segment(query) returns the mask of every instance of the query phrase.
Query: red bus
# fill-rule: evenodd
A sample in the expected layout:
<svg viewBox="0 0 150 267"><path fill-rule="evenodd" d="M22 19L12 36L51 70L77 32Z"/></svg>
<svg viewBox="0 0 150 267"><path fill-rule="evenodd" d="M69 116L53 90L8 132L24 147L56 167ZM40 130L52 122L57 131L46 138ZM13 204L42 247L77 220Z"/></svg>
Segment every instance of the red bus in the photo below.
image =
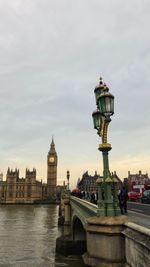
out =
<svg viewBox="0 0 150 267"><path fill-rule="evenodd" d="M142 197L145 190L150 189L150 179L140 179L142 180L136 179L138 180L134 180L130 181L129 185L130 189L129 193L128 194L129 200L133 200L136 201L140 199Z"/></svg>

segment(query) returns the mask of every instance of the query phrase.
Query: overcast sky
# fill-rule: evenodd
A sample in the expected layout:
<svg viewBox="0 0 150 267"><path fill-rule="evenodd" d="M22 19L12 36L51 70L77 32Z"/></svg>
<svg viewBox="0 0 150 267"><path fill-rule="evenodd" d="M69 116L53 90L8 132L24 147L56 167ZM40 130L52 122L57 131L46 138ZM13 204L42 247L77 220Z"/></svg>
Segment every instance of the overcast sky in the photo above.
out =
<svg viewBox="0 0 150 267"><path fill-rule="evenodd" d="M58 156L58 183L61 184L65 178L67 169L70 169L72 187L76 185L76 181L87 169L92 176L96 170L102 176L102 155L97 149L100 142L99 138L94 129L91 115L95 107L94 89L98 82L101 75L109 87L111 93L115 95L115 113L109 126L108 141L113 145L110 154L110 171L115 170L121 179L127 176L128 169L135 174L140 170L150 173L150 33L149 29L150 21L150 0L144 0L75 0L0 0L0 169L5 175L8 167L20 169L20 176L24 176L26 167L37 169L37 178L46 180L46 160L52 136L53 134Z"/></svg>

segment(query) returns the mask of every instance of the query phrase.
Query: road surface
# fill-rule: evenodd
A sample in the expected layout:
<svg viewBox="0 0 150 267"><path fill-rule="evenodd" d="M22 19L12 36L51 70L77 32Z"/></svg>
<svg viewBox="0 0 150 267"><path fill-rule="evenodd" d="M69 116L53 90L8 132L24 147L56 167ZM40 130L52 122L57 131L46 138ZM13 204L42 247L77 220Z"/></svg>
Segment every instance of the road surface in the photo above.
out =
<svg viewBox="0 0 150 267"><path fill-rule="evenodd" d="M136 222L135 223L143 226L147 228L150 228L150 204L145 204L137 202L128 202L128 214L132 221L132 222Z"/></svg>

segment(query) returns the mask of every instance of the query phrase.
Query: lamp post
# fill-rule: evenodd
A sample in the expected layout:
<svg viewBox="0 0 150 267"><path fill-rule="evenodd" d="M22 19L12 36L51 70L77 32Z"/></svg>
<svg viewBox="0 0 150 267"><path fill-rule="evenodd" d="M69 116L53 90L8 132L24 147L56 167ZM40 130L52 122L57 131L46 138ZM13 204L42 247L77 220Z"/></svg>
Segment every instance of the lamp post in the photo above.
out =
<svg viewBox="0 0 150 267"><path fill-rule="evenodd" d="M114 97L109 91L109 89L106 84L103 83L102 78L100 78L100 81L98 86L94 90L97 108L97 110L93 112L92 116L93 118L94 127L97 131L97 134L101 137L102 141L103 142L99 145L99 149L102 153L103 161L103 178L98 178L96 182L97 182L98 190L98 205L97 216L115 216L120 215L120 210L117 195L117 182L116 178L111 176L109 169L109 163L108 152L112 149L111 144L107 143L107 138L108 126L111 120L111 118L110 118L114 113Z"/></svg>
<svg viewBox="0 0 150 267"><path fill-rule="evenodd" d="M64 205L64 225L68 225L70 224L71 216L70 200L70 192L69 185L70 173L68 169L67 172L67 184L65 192Z"/></svg>
<svg viewBox="0 0 150 267"><path fill-rule="evenodd" d="M69 185L70 173L68 169L67 172L67 191L69 191L70 193Z"/></svg>

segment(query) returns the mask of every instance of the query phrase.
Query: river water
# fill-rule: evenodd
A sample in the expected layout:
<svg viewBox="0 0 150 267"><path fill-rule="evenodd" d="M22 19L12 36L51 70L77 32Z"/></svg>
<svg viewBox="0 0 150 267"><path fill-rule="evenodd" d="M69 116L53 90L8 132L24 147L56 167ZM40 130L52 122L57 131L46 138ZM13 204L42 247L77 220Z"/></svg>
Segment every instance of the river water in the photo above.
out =
<svg viewBox="0 0 150 267"><path fill-rule="evenodd" d="M0 267L55 267L53 266L62 267L83 267L84 265L81 258L73 256L71 257L64 257L59 255L55 255L56 238L60 234L58 230L57 224L58 220L58 207L55 205L0 205Z"/></svg>

